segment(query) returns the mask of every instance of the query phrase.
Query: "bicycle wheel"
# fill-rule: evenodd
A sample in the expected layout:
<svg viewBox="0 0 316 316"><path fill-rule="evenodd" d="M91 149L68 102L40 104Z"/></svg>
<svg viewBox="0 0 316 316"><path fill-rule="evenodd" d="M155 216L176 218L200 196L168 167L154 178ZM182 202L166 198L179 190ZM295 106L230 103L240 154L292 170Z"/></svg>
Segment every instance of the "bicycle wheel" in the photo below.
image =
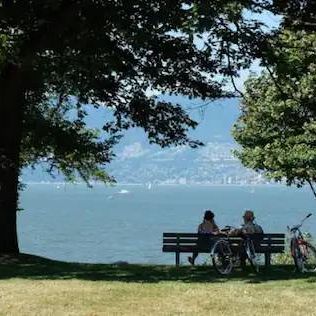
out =
<svg viewBox="0 0 316 316"><path fill-rule="evenodd" d="M257 254L256 253L253 241L253 240L249 240L251 239L245 241L245 251L248 259L253 270L258 273L259 271L259 258Z"/></svg>
<svg viewBox="0 0 316 316"><path fill-rule="evenodd" d="M296 271L301 272L303 272L304 268L304 262L302 253L300 248L296 239L293 239L292 238L290 248L291 246L291 254L293 258L296 270Z"/></svg>
<svg viewBox="0 0 316 316"><path fill-rule="evenodd" d="M304 246L304 250L305 251L301 250L303 253L303 257L304 267L303 272L316 272L316 251L315 247L308 243L307 242Z"/></svg>
<svg viewBox="0 0 316 316"><path fill-rule="evenodd" d="M212 249L211 255L212 259L212 262L215 269L219 274L223 275L227 275L231 273L233 268L233 254L230 247L229 242L225 241L227 240L219 239L221 240L216 241Z"/></svg>

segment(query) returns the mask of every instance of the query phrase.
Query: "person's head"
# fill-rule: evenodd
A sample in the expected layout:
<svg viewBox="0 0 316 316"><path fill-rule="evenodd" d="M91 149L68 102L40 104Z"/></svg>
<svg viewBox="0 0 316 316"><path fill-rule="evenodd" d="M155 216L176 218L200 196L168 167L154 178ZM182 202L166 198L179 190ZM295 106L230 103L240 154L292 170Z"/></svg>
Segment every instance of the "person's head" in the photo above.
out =
<svg viewBox="0 0 316 316"><path fill-rule="evenodd" d="M211 210L206 210L204 214L204 220L209 221L213 221L215 215L214 214Z"/></svg>
<svg viewBox="0 0 316 316"><path fill-rule="evenodd" d="M253 222L255 218L254 213L254 212L250 210L246 210L244 213L243 218L245 223L252 222Z"/></svg>

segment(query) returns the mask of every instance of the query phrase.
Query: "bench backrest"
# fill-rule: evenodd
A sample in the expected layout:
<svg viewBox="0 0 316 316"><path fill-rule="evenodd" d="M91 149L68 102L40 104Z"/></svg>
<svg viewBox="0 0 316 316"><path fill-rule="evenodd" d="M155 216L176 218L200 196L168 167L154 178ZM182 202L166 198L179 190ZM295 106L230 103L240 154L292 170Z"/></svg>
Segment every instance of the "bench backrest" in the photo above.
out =
<svg viewBox="0 0 316 316"><path fill-rule="evenodd" d="M163 233L163 252L191 252L196 250L200 252L210 252L210 247L198 245L198 240L199 234L195 233ZM285 234L277 233L273 233L271 234L263 234L262 239L256 243L257 252L264 253L279 253L284 252L285 244ZM238 248L242 240L241 237L234 237L230 236L230 241L232 248ZM211 239L214 241L221 237L216 236L212 236Z"/></svg>

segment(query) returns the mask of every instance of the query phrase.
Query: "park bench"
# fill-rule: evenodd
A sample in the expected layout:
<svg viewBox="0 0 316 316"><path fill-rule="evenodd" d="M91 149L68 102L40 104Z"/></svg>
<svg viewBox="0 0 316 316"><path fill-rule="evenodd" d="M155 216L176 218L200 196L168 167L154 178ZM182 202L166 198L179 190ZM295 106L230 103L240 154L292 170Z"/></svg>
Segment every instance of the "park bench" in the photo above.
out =
<svg viewBox="0 0 316 316"><path fill-rule="evenodd" d="M180 262L180 253L192 253L193 251L197 251L200 253L210 253L210 247L204 246L197 246L197 242L199 234L195 233L163 233L163 246L162 251L175 253L175 264L178 266ZM285 234L279 233L272 233L270 234L263 234L262 239L258 241L256 247L256 251L265 255L265 267L269 266L271 263L271 254L283 253L285 248ZM230 237L230 241L232 250L237 250L242 240L241 237ZM216 240L221 237L215 236L211 237L211 242Z"/></svg>

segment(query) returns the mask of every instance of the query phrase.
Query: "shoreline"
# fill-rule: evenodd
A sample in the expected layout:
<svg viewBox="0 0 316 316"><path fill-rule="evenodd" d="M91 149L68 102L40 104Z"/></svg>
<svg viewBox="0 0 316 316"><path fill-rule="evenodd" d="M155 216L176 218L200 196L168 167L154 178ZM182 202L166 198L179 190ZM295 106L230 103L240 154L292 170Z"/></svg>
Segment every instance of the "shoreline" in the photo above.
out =
<svg viewBox="0 0 316 316"><path fill-rule="evenodd" d="M163 186L170 187L170 186L177 187L175 186L182 187L278 187L289 188L293 188L296 186L288 186L284 184L280 183L254 184L207 184L202 183L182 184L174 183L176 184L170 183L161 183L155 184L151 183L151 187L165 187ZM25 185L54 185L58 186L62 185L67 186L82 186L82 185L86 186L85 182L70 183L68 182L24 182ZM103 186L107 187L112 188L123 186L148 187L148 183L124 183L106 184L99 182L91 184L92 187L97 186Z"/></svg>

